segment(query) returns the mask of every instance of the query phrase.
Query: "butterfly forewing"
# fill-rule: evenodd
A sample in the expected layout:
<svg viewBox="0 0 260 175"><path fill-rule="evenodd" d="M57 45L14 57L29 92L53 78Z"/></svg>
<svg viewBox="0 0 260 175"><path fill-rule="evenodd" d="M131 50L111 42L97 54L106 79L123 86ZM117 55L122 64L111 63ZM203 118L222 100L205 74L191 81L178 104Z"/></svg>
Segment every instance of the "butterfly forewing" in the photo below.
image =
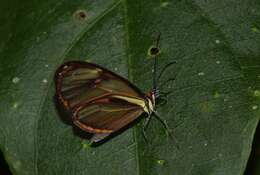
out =
<svg viewBox="0 0 260 175"><path fill-rule="evenodd" d="M56 93L59 101L67 110L71 111L73 115L72 117L75 124L82 129L88 132L95 133L93 141L98 141L109 135L109 134L118 130L130 123L137 118L143 113L146 103L146 97L134 86L127 80L97 65L85 62L74 61L72 62L68 62L59 67L55 75L56 86Z"/></svg>
<svg viewBox="0 0 260 175"><path fill-rule="evenodd" d="M94 64L83 62L69 62L64 64L57 70L56 75L56 91L59 98L64 105L67 109L71 109L78 105L81 105L88 102L92 101L97 98L101 98L112 94L116 94L128 96L136 98L143 99L144 95L135 87L132 85L125 79L109 71Z"/></svg>

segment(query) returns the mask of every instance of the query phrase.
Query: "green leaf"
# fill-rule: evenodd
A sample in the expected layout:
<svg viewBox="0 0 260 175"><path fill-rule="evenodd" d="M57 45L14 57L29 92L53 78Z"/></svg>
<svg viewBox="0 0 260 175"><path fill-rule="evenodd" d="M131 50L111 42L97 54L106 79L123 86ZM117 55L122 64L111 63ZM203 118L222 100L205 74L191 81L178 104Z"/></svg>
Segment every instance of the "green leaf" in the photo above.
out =
<svg viewBox="0 0 260 175"><path fill-rule="evenodd" d="M251 149L254 133L259 120L260 108L260 6L259 1L230 0L214 1L197 0L153 1L100 0L92 1L66 0L30 1L2 0L0 6L2 24L0 30L0 100L0 148L13 173L19 175L42 174L96 174L100 175L143 174L155 175L162 174L191 175L189 174L232 175L243 174ZM54 102L55 86L53 79L55 70L62 62L70 60L85 60L99 64L129 79L146 93L152 86L152 76L151 69L153 62L147 53L149 48L153 45L159 32L163 35L160 41L159 72L165 70L160 79L160 91L169 92L166 104L157 106L158 113L162 119L166 121L171 131L172 137L167 135L162 124L154 116L146 132L150 144L145 143L142 133L142 121L100 146L90 147L89 142L74 134L72 127L61 121ZM166 69L162 68L173 61L178 61Z"/></svg>

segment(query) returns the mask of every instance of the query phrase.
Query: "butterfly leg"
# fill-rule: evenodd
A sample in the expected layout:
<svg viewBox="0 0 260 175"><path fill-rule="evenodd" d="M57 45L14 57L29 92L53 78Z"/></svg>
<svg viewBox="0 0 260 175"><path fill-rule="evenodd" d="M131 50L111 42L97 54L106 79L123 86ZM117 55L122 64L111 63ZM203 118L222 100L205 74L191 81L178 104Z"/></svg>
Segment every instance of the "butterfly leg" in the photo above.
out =
<svg viewBox="0 0 260 175"><path fill-rule="evenodd" d="M166 80L161 83L160 84L161 89L162 88L168 85L168 88L172 86L172 84L175 80L175 78L170 78Z"/></svg>
<svg viewBox="0 0 260 175"><path fill-rule="evenodd" d="M147 136L144 129L142 129L142 132L145 142L149 144Z"/></svg>
<svg viewBox="0 0 260 175"><path fill-rule="evenodd" d="M172 136L171 135L170 132L171 134L170 130L171 131L169 127L168 126L167 122L161 118L160 117L156 111L154 113L156 118L161 122L164 127L166 131L167 136L170 136L168 135Z"/></svg>
<svg viewBox="0 0 260 175"><path fill-rule="evenodd" d="M167 102L167 93L163 92L160 92L160 96L159 96L157 100L156 98L156 105L158 105L162 106L166 104Z"/></svg>
<svg viewBox="0 0 260 175"><path fill-rule="evenodd" d="M156 118L162 123L166 131L167 136L170 136L174 141L175 139L176 145L177 150L179 150L179 145L178 147L179 143L178 140L174 137L173 136L171 133L171 130L168 126L166 121L161 118L160 117L156 111L154 113Z"/></svg>
<svg viewBox="0 0 260 175"><path fill-rule="evenodd" d="M145 132L145 131L147 128L151 119L151 116L153 115L149 115L145 120L143 124L142 132L145 140L148 144L149 143L147 137L146 133Z"/></svg>
<svg viewBox="0 0 260 175"><path fill-rule="evenodd" d="M178 141L176 138L175 139L171 133L171 130L168 125L166 121L161 118L160 117L156 111L153 112L155 113L153 113L157 119L161 122L165 129L167 137L167 139L169 135L173 140L177 141L176 142L176 146L177 150L179 150ZM147 142L149 146L150 144L147 138L145 131L148 126L149 123L151 119L152 115L149 115L148 118L147 117L143 125L143 131L142 129L143 133L142 131L146 144Z"/></svg>
<svg viewBox="0 0 260 175"><path fill-rule="evenodd" d="M168 98L166 97L172 93L174 92L172 91L165 91L167 92L163 91L159 91L157 97L158 95L158 101L163 101L164 103L162 104L165 104L165 101L168 101L166 99ZM166 86L168 83L175 80L174 78L171 78L167 80L160 85L162 87Z"/></svg>

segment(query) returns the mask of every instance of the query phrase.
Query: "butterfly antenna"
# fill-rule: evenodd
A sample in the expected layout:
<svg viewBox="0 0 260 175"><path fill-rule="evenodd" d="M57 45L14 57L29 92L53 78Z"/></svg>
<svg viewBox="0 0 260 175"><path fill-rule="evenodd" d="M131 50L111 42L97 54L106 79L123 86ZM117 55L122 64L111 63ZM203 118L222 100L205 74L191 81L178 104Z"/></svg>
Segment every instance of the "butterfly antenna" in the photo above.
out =
<svg viewBox="0 0 260 175"><path fill-rule="evenodd" d="M157 89L157 66L158 62L157 57L159 50L159 44L161 33L159 33L156 41L156 48L154 48L156 51L154 55L155 55L154 57L153 72L153 89L156 93Z"/></svg>
<svg viewBox="0 0 260 175"><path fill-rule="evenodd" d="M176 61L173 61L169 63L163 67L161 72L160 73L158 77L158 80L161 78L165 71L173 65L177 63Z"/></svg>

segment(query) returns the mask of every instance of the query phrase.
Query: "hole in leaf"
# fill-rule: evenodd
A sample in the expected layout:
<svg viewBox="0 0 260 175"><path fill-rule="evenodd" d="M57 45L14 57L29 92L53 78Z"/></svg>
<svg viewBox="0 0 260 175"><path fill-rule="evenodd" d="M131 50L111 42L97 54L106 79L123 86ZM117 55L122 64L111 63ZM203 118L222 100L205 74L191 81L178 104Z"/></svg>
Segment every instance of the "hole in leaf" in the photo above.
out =
<svg viewBox="0 0 260 175"><path fill-rule="evenodd" d="M151 47L149 50L149 54L152 56L153 56L157 55L160 51L161 50L157 47L153 47L155 46Z"/></svg>

